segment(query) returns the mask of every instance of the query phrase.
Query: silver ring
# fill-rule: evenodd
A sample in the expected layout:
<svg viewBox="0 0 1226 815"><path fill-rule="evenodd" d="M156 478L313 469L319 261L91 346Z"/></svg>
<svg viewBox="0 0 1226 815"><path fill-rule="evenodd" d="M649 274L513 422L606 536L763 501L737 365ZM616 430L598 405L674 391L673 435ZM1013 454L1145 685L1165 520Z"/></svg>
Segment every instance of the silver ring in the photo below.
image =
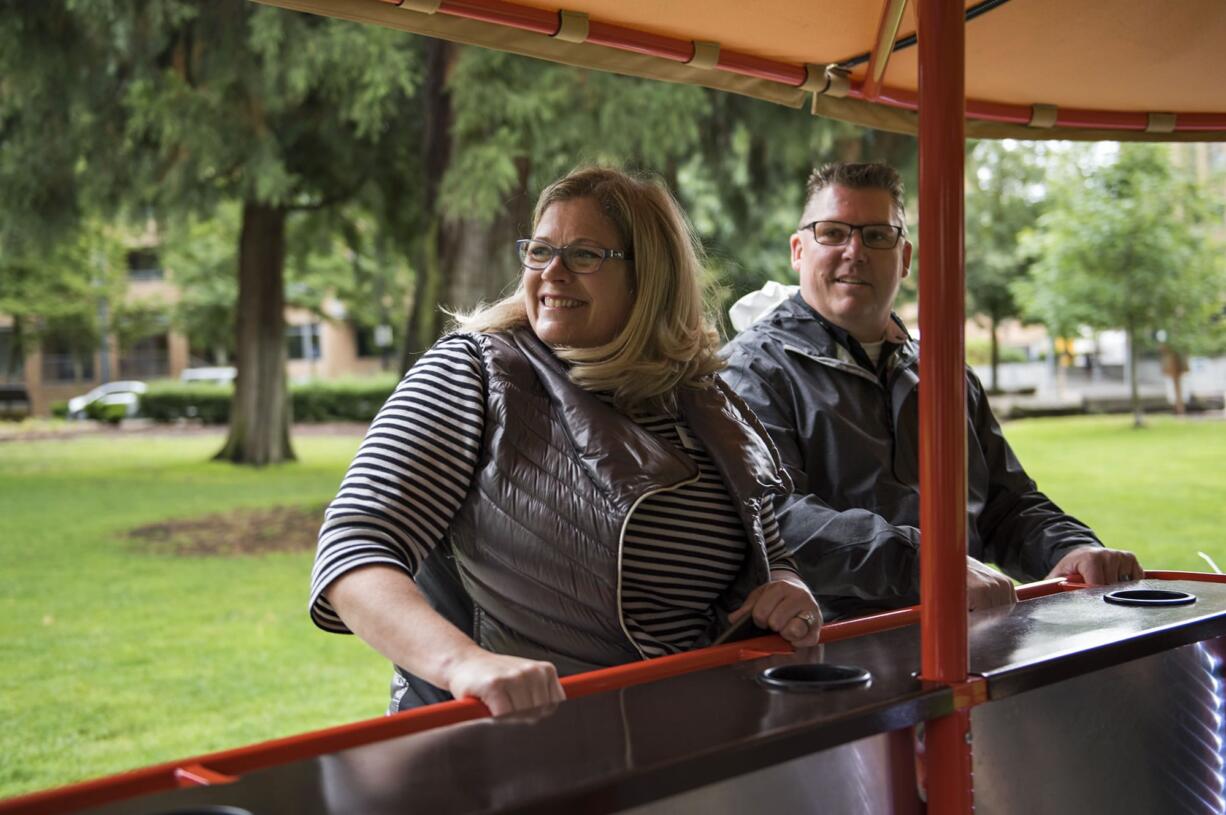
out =
<svg viewBox="0 0 1226 815"><path fill-rule="evenodd" d="M812 629L817 622L817 615L812 611L804 611L794 616L804 622L809 629Z"/></svg>

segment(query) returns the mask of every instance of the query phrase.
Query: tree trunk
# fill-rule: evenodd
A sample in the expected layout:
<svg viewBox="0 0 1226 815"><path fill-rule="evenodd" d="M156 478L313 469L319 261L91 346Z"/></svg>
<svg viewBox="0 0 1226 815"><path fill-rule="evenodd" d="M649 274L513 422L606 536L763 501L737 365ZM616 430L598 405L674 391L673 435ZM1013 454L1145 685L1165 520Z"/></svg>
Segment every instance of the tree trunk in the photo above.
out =
<svg viewBox="0 0 1226 815"><path fill-rule="evenodd" d="M429 40L426 45L425 70L421 91L424 123L422 196L428 226L419 246L415 275L413 298L407 315L401 357L401 371L407 370L424 350L430 346L438 335L441 321L437 305L443 282L439 263L443 240L441 215L438 211L439 188L450 162L451 152L451 128L453 117L450 94L446 86L447 77L459 52L453 44L439 40Z"/></svg>
<svg viewBox="0 0 1226 815"><path fill-rule="evenodd" d="M1184 357L1180 352L1173 349L1164 343L1161 348L1163 366L1163 372L1171 379L1173 390L1173 411L1176 415L1181 416L1186 414L1186 408L1182 391L1182 376L1186 369Z"/></svg>
<svg viewBox="0 0 1226 815"><path fill-rule="evenodd" d="M237 376L231 410L228 439L216 459L258 466L295 459L290 440L291 409L286 381L286 354L284 310L285 209L247 202L244 206L239 249L239 285L237 323Z"/></svg>
<svg viewBox="0 0 1226 815"><path fill-rule="evenodd" d="M991 377L991 385L990 390L994 392L999 392L1000 388L999 381L999 356L998 333L998 322L995 316L990 316L990 355Z"/></svg>
<svg viewBox="0 0 1226 815"><path fill-rule="evenodd" d="M520 270L513 248L513 240L530 234L533 205L527 190L530 168L527 160L519 160L517 189L506 199L503 207L489 223L467 218L444 223L445 237L442 244L444 254L440 259L440 266L446 281L445 301L451 309L469 310L482 302L491 302L507 294L517 280Z"/></svg>
<svg viewBox="0 0 1226 815"><path fill-rule="evenodd" d="M1135 337L1135 330L1131 325L1126 328L1126 349L1129 377L1130 401L1134 422L1134 428L1144 428L1144 422L1139 395Z"/></svg>

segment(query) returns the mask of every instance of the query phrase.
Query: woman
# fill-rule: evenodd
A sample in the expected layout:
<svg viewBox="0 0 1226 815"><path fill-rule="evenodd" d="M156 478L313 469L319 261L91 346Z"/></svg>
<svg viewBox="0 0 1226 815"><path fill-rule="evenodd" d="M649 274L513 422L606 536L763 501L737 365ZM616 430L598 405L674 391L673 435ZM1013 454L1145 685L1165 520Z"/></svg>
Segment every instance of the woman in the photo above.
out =
<svg viewBox="0 0 1226 815"><path fill-rule="evenodd" d="M462 332L444 337L418 361L377 416L325 518L312 579L311 618L325 630L356 633L399 666L393 685L392 711L451 696L477 696L496 716L562 700L561 675L709 645L715 635L746 616L800 647L817 643L820 613L780 543L770 497L791 487L759 423L717 378L717 337L704 319L697 245L676 203L662 186L607 168L576 170L544 190L535 209L533 238L517 241L524 276L514 295L458 320Z"/></svg>

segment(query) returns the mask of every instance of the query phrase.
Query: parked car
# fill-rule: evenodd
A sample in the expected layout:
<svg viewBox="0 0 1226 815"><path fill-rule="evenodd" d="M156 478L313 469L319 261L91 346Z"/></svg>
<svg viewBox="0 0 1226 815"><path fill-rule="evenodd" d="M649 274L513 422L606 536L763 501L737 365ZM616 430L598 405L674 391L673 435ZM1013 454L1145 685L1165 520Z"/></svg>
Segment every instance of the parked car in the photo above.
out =
<svg viewBox="0 0 1226 815"><path fill-rule="evenodd" d="M17 383L2 383L0 387L0 419L21 419L26 417L30 414L31 404L28 392L24 385Z"/></svg>
<svg viewBox="0 0 1226 815"><path fill-rule="evenodd" d="M96 387L85 394L69 399L67 405L67 418L72 419L99 418L129 418L138 415L140 396L147 392L147 386L144 382L132 380L121 380L105 383Z"/></svg>
<svg viewBox="0 0 1226 815"><path fill-rule="evenodd" d="M218 366L214 367L200 367L183 369L179 378L181 383L202 384L215 384L222 385L233 384L237 373L236 368L229 366Z"/></svg>

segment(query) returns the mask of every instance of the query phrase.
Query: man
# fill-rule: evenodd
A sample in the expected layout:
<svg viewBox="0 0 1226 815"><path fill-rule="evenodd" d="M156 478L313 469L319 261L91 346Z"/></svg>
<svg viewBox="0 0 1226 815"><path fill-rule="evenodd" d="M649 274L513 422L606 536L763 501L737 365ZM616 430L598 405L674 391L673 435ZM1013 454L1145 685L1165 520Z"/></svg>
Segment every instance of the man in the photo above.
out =
<svg viewBox="0 0 1226 815"><path fill-rule="evenodd" d="M892 309L902 279L908 275L913 245L907 240L902 185L896 170L881 164L832 164L815 171L809 180L803 218L790 240L792 268L799 274L800 289L736 337L725 350L729 365L723 376L762 419L795 483L795 492L776 506L782 533L830 620L918 602L919 491L918 476L918 347ZM983 564L993 561L1009 575L1024 580L1077 575L1094 586L1138 578L1144 573L1133 554L1105 548L1088 527L1065 513L1037 489L1018 462L991 413L981 383L968 368L968 599L971 610L1016 601L1012 581Z"/></svg>

